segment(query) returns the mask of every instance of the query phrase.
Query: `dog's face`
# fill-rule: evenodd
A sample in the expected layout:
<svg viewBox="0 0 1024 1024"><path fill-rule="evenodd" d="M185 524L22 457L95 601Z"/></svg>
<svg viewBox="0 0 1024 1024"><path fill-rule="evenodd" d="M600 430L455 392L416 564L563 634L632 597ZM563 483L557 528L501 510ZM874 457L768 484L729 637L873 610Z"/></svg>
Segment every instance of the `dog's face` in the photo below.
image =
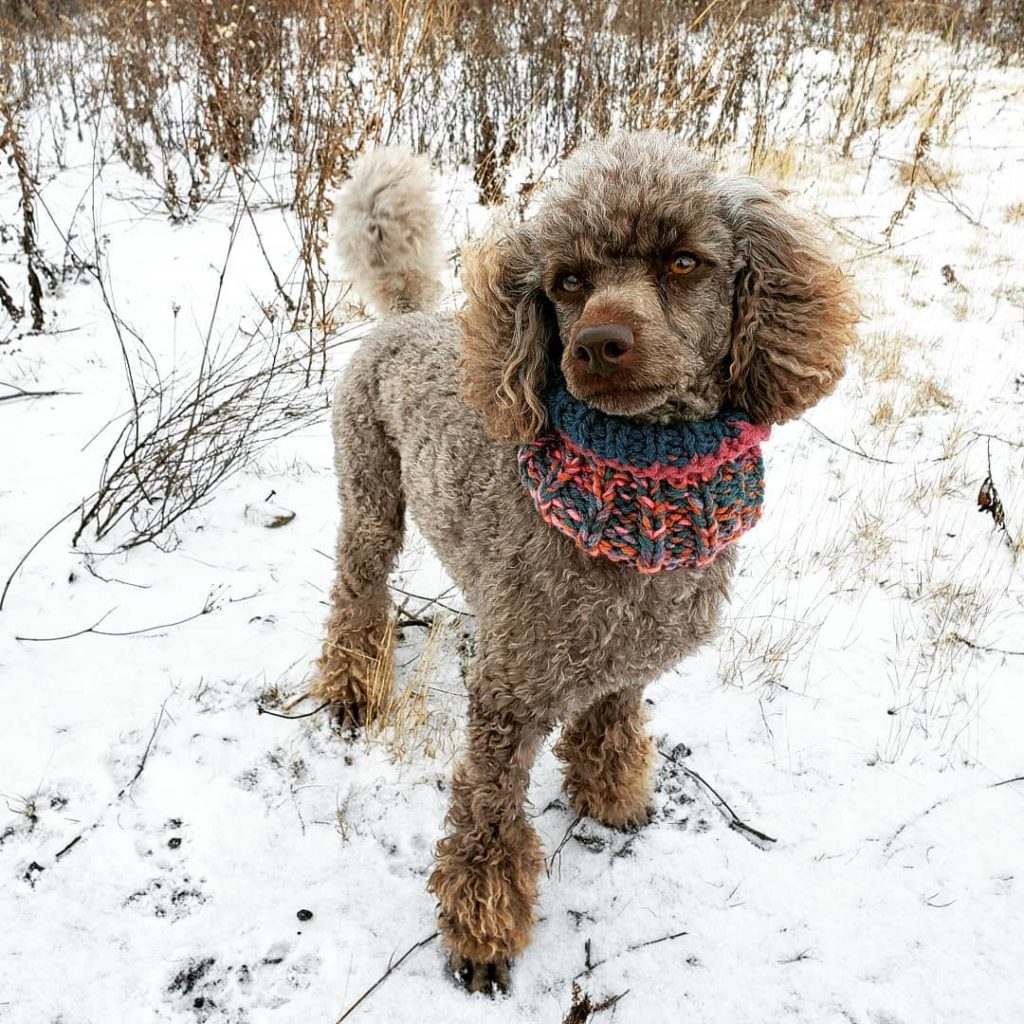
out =
<svg viewBox="0 0 1024 1024"><path fill-rule="evenodd" d="M485 415L489 431L501 438L526 440L544 425L543 391L558 371L574 396L612 415L660 419L703 419L714 415L727 400L762 422L781 422L798 414L830 390L840 375L857 313L851 289L802 223L792 217L766 189L751 180L722 178L671 135L644 131L585 147L573 154L532 220L497 231L467 258L463 276L469 301L462 314L464 395Z"/></svg>
<svg viewBox="0 0 1024 1024"><path fill-rule="evenodd" d="M694 419L715 415L722 402L724 377L720 369L729 350L736 254L733 233L720 210L708 171L675 143L665 152L650 152L665 140L657 135L647 143L586 150L567 166L561 180L544 203L534 223L534 240L541 268L541 285L557 321L560 350L554 353L568 387L576 397L608 413L631 417L655 412Z"/></svg>

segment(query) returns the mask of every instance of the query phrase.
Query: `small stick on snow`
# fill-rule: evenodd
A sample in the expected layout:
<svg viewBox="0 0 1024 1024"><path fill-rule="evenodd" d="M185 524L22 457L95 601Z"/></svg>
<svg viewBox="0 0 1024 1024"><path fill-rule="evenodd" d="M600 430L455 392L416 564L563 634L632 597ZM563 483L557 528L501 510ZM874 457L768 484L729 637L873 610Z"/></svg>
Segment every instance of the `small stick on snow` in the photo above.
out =
<svg viewBox="0 0 1024 1024"><path fill-rule="evenodd" d="M365 1000L415 951L433 941L439 933L435 932L429 936L413 945L396 961L390 962L383 975L379 978L350 1006L346 1009L338 1019L336 1024L342 1024L361 1003Z"/></svg>
<svg viewBox="0 0 1024 1024"><path fill-rule="evenodd" d="M999 435L972 430L971 432L975 437L998 441L1006 445L1016 448L1024 448L1024 442L1019 442L1008 439Z"/></svg>
<svg viewBox="0 0 1024 1024"><path fill-rule="evenodd" d="M124 637L144 634L181 625L219 610L221 606L214 591L210 592L201 610L177 621L122 631L105 631L96 628L116 609L109 610L93 625L69 634L47 637L15 636L16 640L27 642L51 642L69 639L89 634L108 637ZM238 603L259 596L258 592L239 598L227 598L227 603Z"/></svg>
<svg viewBox="0 0 1024 1024"><path fill-rule="evenodd" d="M817 434L830 443L841 449L870 461L888 465L897 465L893 461L872 455L858 448L857 449L849 447L834 439L827 434L804 417L800 419Z"/></svg>
<svg viewBox="0 0 1024 1024"><path fill-rule="evenodd" d="M563 849L572 836L575 829L582 820L582 816L577 816L566 830L561 840L556 848L548 859L546 872L548 877L550 877L557 858L560 861L560 856Z"/></svg>
<svg viewBox="0 0 1024 1024"><path fill-rule="evenodd" d="M982 645L976 643L958 633L954 632L949 634L949 638L954 641L962 644L974 650L1013 656L1024 656L1024 650L1012 650Z"/></svg>
<svg viewBox="0 0 1024 1024"><path fill-rule="evenodd" d="M72 849L82 838L84 834L80 834L75 837L60 850L55 855L55 860L59 861L62 857Z"/></svg>
<svg viewBox="0 0 1024 1024"><path fill-rule="evenodd" d="M117 795L118 799L124 796L126 792L130 792L135 783L141 775L144 770L156 736L165 714L165 709L168 698L167 697L161 705L157 719L136 771L129 783L119 791Z"/></svg>
<svg viewBox="0 0 1024 1024"><path fill-rule="evenodd" d="M14 578L37 547L55 530L81 509L81 505L76 505L67 513L45 531L30 547L18 562L8 577L0 595L0 610L2 610L9 589Z"/></svg>
<svg viewBox="0 0 1024 1024"><path fill-rule="evenodd" d="M13 393L9 394L0 395L0 402L12 400L29 399L66 395L78 395L82 393L78 392L58 390L36 391L29 391L21 388L15 385L4 382L0 386L7 387L13 389Z"/></svg>
<svg viewBox="0 0 1024 1024"><path fill-rule="evenodd" d="M712 796L718 808L726 818L731 828L739 832L760 848L765 848L762 844L776 844L777 839L745 823L733 810L720 794L697 772L682 764L670 755L662 751L658 751L664 758L679 768L705 788Z"/></svg>
<svg viewBox="0 0 1024 1024"><path fill-rule="evenodd" d="M329 699L311 711L297 714L287 714L273 711L266 708L262 704L257 704L258 714L285 719L292 720L302 719L314 716L330 706ZM294 706L299 701L294 701L290 706Z"/></svg>
<svg viewBox="0 0 1024 1024"><path fill-rule="evenodd" d="M594 962L590 958L591 954L590 939L585 940L585 969L574 976L573 981L577 981L584 976L588 976L599 967L628 953L661 943L675 940L688 934L686 931L679 931L653 939L630 945L620 952Z"/></svg>
<svg viewBox="0 0 1024 1024"><path fill-rule="evenodd" d="M990 788L995 788L1006 785L1019 782L1024 782L1024 775L1006 779L990 785Z"/></svg>

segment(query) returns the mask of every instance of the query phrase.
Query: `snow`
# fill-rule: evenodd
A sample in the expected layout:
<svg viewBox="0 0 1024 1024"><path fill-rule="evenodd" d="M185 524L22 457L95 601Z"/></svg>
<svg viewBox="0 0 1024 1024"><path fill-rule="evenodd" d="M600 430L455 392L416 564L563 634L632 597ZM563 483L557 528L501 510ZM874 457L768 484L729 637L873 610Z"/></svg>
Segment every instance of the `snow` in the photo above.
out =
<svg viewBox="0 0 1024 1024"><path fill-rule="evenodd" d="M257 713L303 694L320 641L337 515L328 431L323 419L274 444L180 525L174 545L117 551L118 536L71 545L75 516L48 534L13 578L0 620L4 723L0 732L0 1022L337 1020L409 949L414 951L351 1012L348 1021L562 1021L571 1004L573 979L594 1003L625 993L597 1019L886 1024L1014 1024L1024 1003L1022 668L1024 617L1020 538L1024 530L1024 222L1007 211L1024 199L1024 147L1012 130L1024 122L1024 73L1011 69L982 74L957 134L928 153L955 183L942 191L926 182L887 245L883 233L907 194L895 165L910 158L921 127L911 119L862 141L847 159L808 149L787 184L796 201L828 218L865 299L862 344L837 395L775 434L767 447L766 518L742 543L741 567L721 640L651 686L651 729L665 755L658 765L655 822L635 835L572 820L549 747L540 755L530 792L535 824L549 856L534 941L516 963L511 994L494 1000L462 993L444 973L435 929L433 899L424 891L465 705L460 661L471 642L471 621L450 612L437 632L407 626L399 646L400 685L431 686L425 722L412 713L405 737L385 729L352 741L332 733L323 714L290 721ZM59 390L60 395L0 402L0 568L5 578L35 541L96 486L105 451L129 406L119 345L96 283L87 275L47 302L47 333L7 335L0 345L0 389ZM53 255L72 220L82 255L104 237L104 275L120 316L142 336L163 372L194 368L211 318L235 203L226 198L187 224L171 225L148 184L114 160L94 176L88 140L41 182L43 248ZM242 222L210 335L229 350L275 290L249 223ZM429 551L414 536L394 580L396 587L465 610ZM445 176L446 223L453 245L484 223L465 170ZM288 213L268 204L255 214L266 251L288 268L296 250ZM744 822L778 839L767 847L748 841L682 764L709 781ZM1006 534L975 503L989 467L1006 511ZM356 319L330 354L332 380L363 327ZM0 182L0 220L17 222L17 181ZM0 274L19 283L24 271L9 244L0 251ZM414 614L430 602L395 594Z"/></svg>

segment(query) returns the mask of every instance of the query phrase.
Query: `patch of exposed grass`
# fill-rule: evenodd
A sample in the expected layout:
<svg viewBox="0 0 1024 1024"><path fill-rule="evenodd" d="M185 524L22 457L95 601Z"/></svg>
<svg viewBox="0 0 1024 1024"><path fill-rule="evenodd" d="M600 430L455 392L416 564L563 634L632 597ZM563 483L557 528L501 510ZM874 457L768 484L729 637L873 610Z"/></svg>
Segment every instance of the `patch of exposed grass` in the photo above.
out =
<svg viewBox="0 0 1024 1024"><path fill-rule="evenodd" d="M903 331L873 331L862 336L856 349L856 353L859 358L862 376L866 382L886 382L900 379L903 374L903 360L905 347L913 344L912 339Z"/></svg>
<svg viewBox="0 0 1024 1024"><path fill-rule="evenodd" d="M1004 209L1004 218L1007 223L1015 224L1024 222L1024 199L1010 204Z"/></svg>

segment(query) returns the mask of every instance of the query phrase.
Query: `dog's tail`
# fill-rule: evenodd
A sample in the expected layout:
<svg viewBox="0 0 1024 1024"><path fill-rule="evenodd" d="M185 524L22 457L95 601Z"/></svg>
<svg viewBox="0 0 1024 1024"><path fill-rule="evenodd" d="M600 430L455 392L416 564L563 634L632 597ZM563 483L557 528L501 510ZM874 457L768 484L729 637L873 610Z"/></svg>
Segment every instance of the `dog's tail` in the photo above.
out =
<svg viewBox="0 0 1024 1024"><path fill-rule="evenodd" d="M440 297L445 260L438 234L438 209L430 193L436 184L427 159L404 147L379 148L362 155L351 167L350 176L335 200L333 215L335 246L345 271L362 298L382 315L433 309Z"/></svg>

